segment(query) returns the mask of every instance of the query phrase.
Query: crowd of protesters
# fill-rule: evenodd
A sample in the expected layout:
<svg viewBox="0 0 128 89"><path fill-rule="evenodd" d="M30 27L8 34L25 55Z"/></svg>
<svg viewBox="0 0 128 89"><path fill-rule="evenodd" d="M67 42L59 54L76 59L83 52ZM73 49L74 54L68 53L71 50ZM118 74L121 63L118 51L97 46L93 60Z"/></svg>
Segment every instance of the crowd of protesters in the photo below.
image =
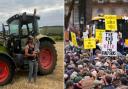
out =
<svg viewBox="0 0 128 89"><path fill-rule="evenodd" d="M65 46L65 57L64 61L65 69L64 79L65 83L65 89L128 89L128 55L124 55L120 54L123 53L122 50L118 54L116 57L106 57L102 56L101 52L102 51L98 48L94 50L86 50L82 48L84 47L76 47L69 43L66 45Z"/></svg>

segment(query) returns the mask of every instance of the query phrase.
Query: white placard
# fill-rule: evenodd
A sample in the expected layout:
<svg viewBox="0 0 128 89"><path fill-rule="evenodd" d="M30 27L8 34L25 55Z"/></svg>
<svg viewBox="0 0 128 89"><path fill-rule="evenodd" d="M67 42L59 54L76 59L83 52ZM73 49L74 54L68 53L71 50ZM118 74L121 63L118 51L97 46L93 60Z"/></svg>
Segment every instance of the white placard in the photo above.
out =
<svg viewBox="0 0 128 89"><path fill-rule="evenodd" d="M88 31L84 32L83 33L83 38L88 38Z"/></svg>
<svg viewBox="0 0 128 89"><path fill-rule="evenodd" d="M105 56L117 56L117 33L115 32L104 32L102 35L103 39L102 37L102 55Z"/></svg>

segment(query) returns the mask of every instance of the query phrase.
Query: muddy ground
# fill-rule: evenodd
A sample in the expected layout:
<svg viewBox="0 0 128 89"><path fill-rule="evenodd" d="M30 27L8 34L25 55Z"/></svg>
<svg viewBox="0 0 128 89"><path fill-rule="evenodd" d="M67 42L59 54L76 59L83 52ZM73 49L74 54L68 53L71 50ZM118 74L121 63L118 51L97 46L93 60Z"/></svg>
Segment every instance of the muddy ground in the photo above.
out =
<svg viewBox="0 0 128 89"><path fill-rule="evenodd" d="M57 42L56 46L55 44L57 51L58 55L58 59L56 68L53 73L48 75L38 76L37 81L36 83L29 84L27 83L27 79L28 73L26 72L19 72L16 74L12 83L4 86L2 87L0 87L0 89L63 89L63 42Z"/></svg>

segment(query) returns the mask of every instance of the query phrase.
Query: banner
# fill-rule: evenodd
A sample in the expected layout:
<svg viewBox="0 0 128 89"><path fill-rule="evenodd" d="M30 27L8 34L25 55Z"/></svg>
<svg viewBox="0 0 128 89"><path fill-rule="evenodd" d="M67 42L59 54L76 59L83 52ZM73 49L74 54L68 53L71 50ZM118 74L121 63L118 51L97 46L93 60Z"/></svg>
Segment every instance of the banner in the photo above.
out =
<svg viewBox="0 0 128 89"><path fill-rule="evenodd" d="M96 48L96 42L95 38L84 38L84 49L91 49Z"/></svg>
<svg viewBox="0 0 128 89"><path fill-rule="evenodd" d="M113 32L104 32L102 35L103 39L102 37L102 55L105 56L117 56L117 33Z"/></svg>
<svg viewBox="0 0 128 89"><path fill-rule="evenodd" d="M106 31L102 29L96 29L96 40L99 40L100 44L102 41L102 33Z"/></svg>
<svg viewBox="0 0 128 89"><path fill-rule="evenodd" d="M76 37L75 33L71 32L71 36L72 42L74 46L79 46L77 44Z"/></svg>
<svg viewBox="0 0 128 89"><path fill-rule="evenodd" d="M115 31L117 30L117 16L115 15L107 15L103 16L105 17L105 28L106 30Z"/></svg>
<svg viewBox="0 0 128 89"><path fill-rule="evenodd" d="M69 39L69 31L64 31L65 42L66 41L70 40Z"/></svg>

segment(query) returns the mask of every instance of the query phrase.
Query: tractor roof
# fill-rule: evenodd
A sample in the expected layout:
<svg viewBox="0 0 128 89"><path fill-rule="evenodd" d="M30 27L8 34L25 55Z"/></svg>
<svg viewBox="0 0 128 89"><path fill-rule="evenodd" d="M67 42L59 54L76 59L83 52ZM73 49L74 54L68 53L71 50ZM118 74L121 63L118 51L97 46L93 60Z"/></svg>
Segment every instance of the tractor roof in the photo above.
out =
<svg viewBox="0 0 128 89"><path fill-rule="evenodd" d="M24 19L25 18L27 22L29 22L33 20L34 18L34 15L32 14L26 14L25 12L25 16L24 18L23 14L16 14L9 18L7 21L8 24L12 22L13 20L20 19ZM39 16L35 16L37 18L35 19L40 19L40 17Z"/></svg>

